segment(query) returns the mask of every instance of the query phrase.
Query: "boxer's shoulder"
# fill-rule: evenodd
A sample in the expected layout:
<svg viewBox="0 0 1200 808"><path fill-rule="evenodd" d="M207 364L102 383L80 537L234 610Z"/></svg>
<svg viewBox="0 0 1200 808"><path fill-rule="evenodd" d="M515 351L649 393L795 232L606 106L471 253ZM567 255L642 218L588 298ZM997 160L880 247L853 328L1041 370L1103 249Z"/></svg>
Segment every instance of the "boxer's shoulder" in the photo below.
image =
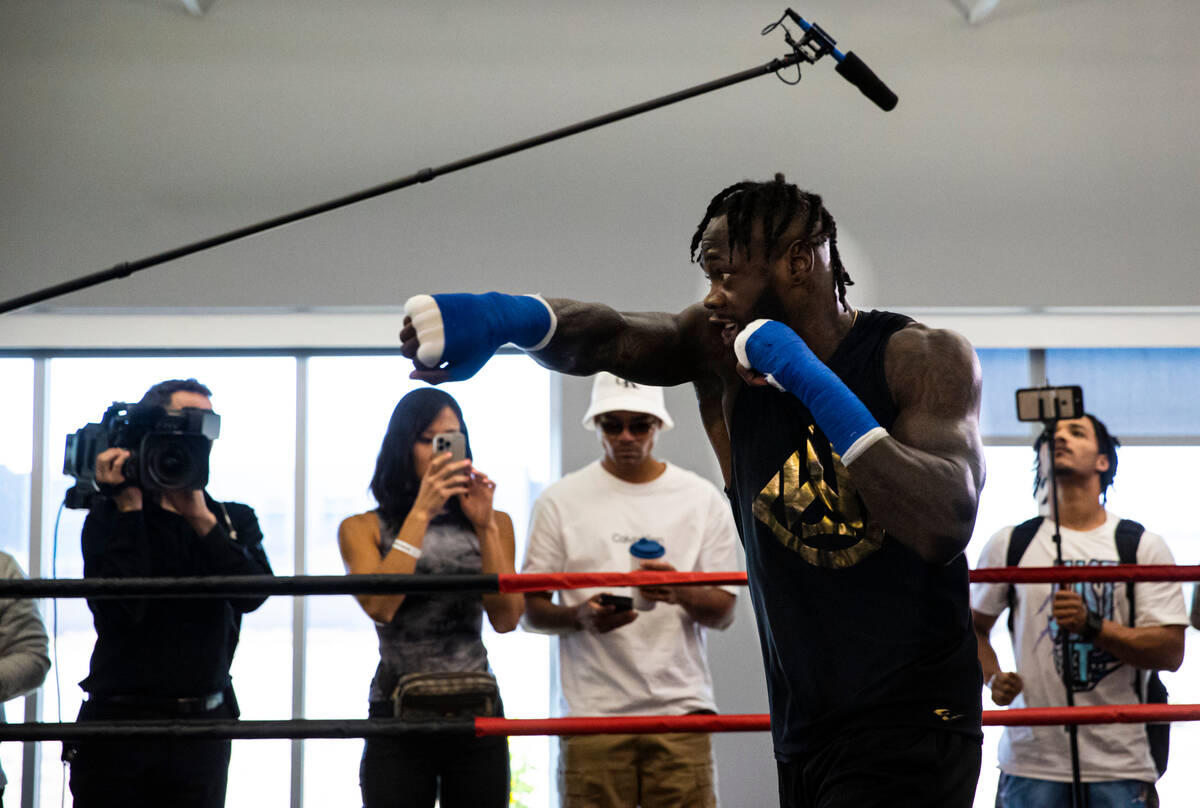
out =
<svg viewBox="0 0 1200 808"><path fill-rule="evenodd" d="M953 330L933 328L915 323L896 332L886 346L884 365L887 386L898 411L897 422L891 431L897 436L907 435L907 425L915 419L923 422L932 420L945 426L956 425L972 433L978 430L977 420L982 396L982 375L978 359L967 339Z"/></svg>

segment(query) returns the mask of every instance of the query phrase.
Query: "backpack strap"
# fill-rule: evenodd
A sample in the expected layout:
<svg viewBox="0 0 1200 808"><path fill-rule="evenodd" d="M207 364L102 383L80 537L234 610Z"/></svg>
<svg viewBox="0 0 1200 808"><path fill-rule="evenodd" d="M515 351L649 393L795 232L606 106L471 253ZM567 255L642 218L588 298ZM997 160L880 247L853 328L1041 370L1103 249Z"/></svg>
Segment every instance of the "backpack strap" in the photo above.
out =
<svg viewBox="0 0 1200 808"><path fill-rule="evenodd" d="M1044 520L1043 516L1037 516L1015 526L1012 530L1007 548L1005 565L1009 567L1019 566L1021 559ZM1007 598L1009 610L1008 626L1011 633L1014 627L1014 617L1016 605L1015 586L1010 583L1007 589Z"/></svg>
<svg viewBox="0 0 1200 808"><path fill-rule="evenodd" d="M1137 551L1141 537L1145 530L1144 526L1134 520L1120 519L1115 531L1115 541L1118 553L1119 564L1137 564ZM1126 581L1126 592L1129 609L1129 626L1134 628L1136 616L1135 585L1133 581ZM1134 689L1139 702L1144 703L1144 698L1141 673L1140 669L1134 669Z"/></svg>

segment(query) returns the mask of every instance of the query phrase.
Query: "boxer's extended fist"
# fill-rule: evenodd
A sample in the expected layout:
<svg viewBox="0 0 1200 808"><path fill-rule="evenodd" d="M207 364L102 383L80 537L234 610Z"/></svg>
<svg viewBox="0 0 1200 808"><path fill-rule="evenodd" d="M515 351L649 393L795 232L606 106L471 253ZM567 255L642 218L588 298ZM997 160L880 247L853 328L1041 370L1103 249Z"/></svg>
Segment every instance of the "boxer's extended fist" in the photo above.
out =
<svg viewBox="0 0 1200 808"><path fill-rule="evenodd" d="M462 380L472 377L503 344L510 342L525 350L537 350L545 346L553 336L556 324L553 310L539 295L516 296L492 292L484 294L458 294L416 295L406 302L404 323L400 333L403 354L414 360L415 369L409 376L433 383Z"/></svg>

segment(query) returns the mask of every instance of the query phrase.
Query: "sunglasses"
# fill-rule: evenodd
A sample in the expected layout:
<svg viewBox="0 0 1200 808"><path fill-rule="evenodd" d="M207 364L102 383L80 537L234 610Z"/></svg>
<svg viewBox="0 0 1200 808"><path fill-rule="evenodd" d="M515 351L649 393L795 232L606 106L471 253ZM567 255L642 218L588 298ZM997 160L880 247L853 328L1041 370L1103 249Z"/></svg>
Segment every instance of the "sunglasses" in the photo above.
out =
<svg viewBox="0 0 1200 808"><path fill-rule="evenodd" d="M597 418L596 423L605 434L611 436L617 436L627 429L635 437L643 437L657 426L657 420L652 418L643 418L627 421L617 418Z"/></svg>

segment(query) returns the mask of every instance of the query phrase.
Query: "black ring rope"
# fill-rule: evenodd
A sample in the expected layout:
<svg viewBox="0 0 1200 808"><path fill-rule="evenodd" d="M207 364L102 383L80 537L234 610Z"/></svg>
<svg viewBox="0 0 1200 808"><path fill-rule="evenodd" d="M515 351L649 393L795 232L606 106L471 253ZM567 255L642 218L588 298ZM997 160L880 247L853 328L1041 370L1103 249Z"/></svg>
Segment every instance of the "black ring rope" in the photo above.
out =
<svg viewBox="0 0 1200 808"><path fill-rule="evenodd" d="M421 721L390 719L377 719L239 720L229 719L117 721L87 721L76 723L26 723L0 724L0 741L92 741L96 740L168 738L243 739L347 739L373 737L416 737L454 735L475 735L474 718L462 718Z"/></svg>
<svg viewBox="0 0 1200 808"><path fill-rule="evenodd" d="M293 576L229 576L54 579L0 580L0 597L61 598L202 597L249 597L263 595L397 594L428 593L495 593L499 591L498 575L490 574L430 575L400 575L375 574L369 575Z"/></svg>

